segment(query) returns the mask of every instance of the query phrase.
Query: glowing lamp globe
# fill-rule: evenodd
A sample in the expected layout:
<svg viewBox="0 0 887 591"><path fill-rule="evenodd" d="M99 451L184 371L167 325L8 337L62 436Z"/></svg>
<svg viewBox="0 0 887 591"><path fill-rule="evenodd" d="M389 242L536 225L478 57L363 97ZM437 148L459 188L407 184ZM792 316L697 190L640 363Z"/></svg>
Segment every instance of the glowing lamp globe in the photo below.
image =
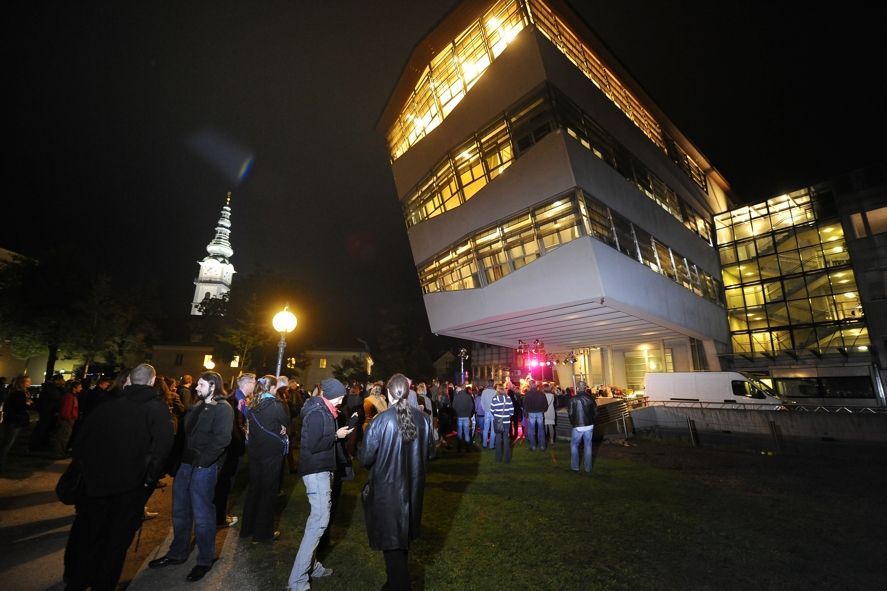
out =
<svg viewBox="0 0 887 591"><path fill-rule="evenodd" d="M275 330L280 333L288 333L293 331L297 325L297 320L294 314L288 311L285 307L284 310L280 311L273 317L272 324Z"/></svg>

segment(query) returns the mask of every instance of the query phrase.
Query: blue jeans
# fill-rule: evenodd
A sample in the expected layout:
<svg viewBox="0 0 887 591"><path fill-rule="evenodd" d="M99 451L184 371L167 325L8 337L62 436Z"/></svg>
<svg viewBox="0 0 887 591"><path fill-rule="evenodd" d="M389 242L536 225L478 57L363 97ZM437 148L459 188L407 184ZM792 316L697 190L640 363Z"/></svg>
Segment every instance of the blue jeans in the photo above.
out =
<svg viewBox="0 0 887 591"><path fill-rule="evenodd" d="M542 412L528 413L528 439L531 450L534 450L538 444L541 450L545 450L544 415Z"/></svg>
<svg viewBox="0 0 887 591"><path fill-rule="evenodd" d="M183 560L187 558L190 550L192 525L196 531L196 539L198 551L197 565L211 567L215 557L216 517L213 499L218 473L218 464L204 468L182 463L175 476L173 487L173 504L172 515L174 538L167 554L170 558Z"/></svg>
<svg viewBox="0 0 887 591"><path fill-rule="evenodd" d="M575 428L572 429L571 436L571 468L574 472L579 470L579 448L580 442L584 442L584 467L586 472L591 472L592 466L592 441L593 427L585 431L580 431Z"/></svg>
<svg viewBox="0 0 887 591"><path fill-rule="evenodd" d="M488 441L486 446L490 448L495 448L495 444L496 434L493 428L494 418L491 412L490 414L485 415L485 421L483 425L483 435L482 444Z"/></svg>
<svg viewBox="0 0 887 591"><path fill-rule="evenodd" d="M470 417L457 417L457 439L461 439L467 443L471 443L470 421Z"/></svg>
<svg viewBox="0 0 887 591"><path fill-rule="evenodd" d="M310 510L301 542L288 581L288 590L299 591L309 588L311 574L319 563L315 563L315 552L319 542L329 524L332 499L332 471L304 475L302 479L306 489Z"/></svg>

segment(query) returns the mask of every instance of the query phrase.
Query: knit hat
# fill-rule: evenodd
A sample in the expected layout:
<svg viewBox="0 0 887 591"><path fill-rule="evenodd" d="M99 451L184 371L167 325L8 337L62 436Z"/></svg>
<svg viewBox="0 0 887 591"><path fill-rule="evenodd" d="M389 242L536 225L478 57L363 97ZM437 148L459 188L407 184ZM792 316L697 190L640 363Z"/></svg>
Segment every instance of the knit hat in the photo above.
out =
<svg viewBox="0 0 887 591"><path fill-rule="evenodd" d="M346 395L346 388L340 381L334 378L329 378L321 381L321 387L324 397L329 400L332 400Z"/></svg>

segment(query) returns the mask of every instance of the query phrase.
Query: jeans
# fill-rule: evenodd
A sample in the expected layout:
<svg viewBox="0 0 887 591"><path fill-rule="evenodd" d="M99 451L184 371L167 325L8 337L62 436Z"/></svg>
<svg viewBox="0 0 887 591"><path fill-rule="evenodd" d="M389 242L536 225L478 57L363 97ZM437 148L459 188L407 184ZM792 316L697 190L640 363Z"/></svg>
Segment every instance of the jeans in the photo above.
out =
<svg viewBox="0 0 887 591"><path fill-rule="evenodd" d="M457 417L457 439L461 439L467 443L470 443L471 439L470 424L470 417Z"/></svg>
<svg viewBox="0 0 887 591"><path fill-rule="evenodd" d="M501 462L504 454L504 458L505 464L510 463L511 455L511 441L506 430L506 432L499 434L499 438L495 440L495 458L497 462ZM495 437L495 432L493 432L493 437Z"/></svg>
<svg viewBox="0 0 887 591"><path fill-rule="evenodd" d="M0 472L5 471L7 459L10 451L13 447L18 436L22 428L10 422L0 423Z"/></svg>
<svg viewBox="0 0 887 591"><path fill-rule="evenodd" d="M183 560L188 557L191 537L192 525L196 531L196 539L198 551L197 565L211 567L215 558L216 516L213 501L215 487L219 469L217 464L205 468L182 463L175 476L173 487L173 504L172 515L174 538L167 554L172 559Z"/></svg>
<svg viewBox="0 0 887 591"><path fill-rule="evenodd" d="M571 468L574 472L579 470L579 446L580 442L584 442L584 467L586 472L591 472L592 466L592 441L593 427L585 431L580 431L575 428L572 429L571 438Z"/></svg>
<svg viewBox="0 0 887 591"><path fill-rule="evenodd" d="M495 446L496 434L493 427L494 419L492 413L485 415L485 420L483 426L483 435L482 444L485 444L485 447L494 448Z"/></svg>
<svg viewBox="0 0 887 591"><path fill-rule="evenodd" d="M295 558L288 582L288 589L298 591L310 588L310 574L314 567L316 548L330 521L332 472L321 472L303 476L302 480L306 488L310 511L298 552Z"/></svg>
<svg viewBox="0 0 887 591"><path fill-rule="evenodd" d="M531 450L534 450L538 444L541 450L545 450L544 418L544 414L540 412L528 413L528 439Z"/></svg>

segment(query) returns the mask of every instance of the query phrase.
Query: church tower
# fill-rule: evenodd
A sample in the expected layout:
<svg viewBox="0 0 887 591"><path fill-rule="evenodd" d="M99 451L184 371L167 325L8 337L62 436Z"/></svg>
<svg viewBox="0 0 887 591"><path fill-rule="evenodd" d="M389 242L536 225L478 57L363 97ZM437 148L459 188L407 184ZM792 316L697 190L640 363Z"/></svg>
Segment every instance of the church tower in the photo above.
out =
<svg viewBox="0 0 887 591"><path fill-rule="evenodd" d="M199 264L199 272L195 282L195 289L191 311L191 315L200 315L199 306L202 301L207 298L217 298L229 292L235 270L229 259L233 254L233 250L229 241L231 223L230 218L231 210L230 205L231 195L229 191L225 204L222 208L220 217L215 228L215 235L206 248L208 255Z"/></svg>

